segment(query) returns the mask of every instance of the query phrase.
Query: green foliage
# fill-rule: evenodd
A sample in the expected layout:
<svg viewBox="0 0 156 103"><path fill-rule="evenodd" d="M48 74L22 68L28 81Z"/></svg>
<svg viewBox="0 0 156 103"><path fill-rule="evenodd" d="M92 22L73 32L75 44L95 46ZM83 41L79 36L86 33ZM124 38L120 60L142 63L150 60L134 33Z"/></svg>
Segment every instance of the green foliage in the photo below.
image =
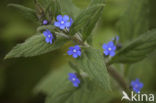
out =
<svg viewBox="0 0 156 103"><path fill-rule="evenodd" d="M69 15L70 16L74 19L80 11L80 9L75 6L72 2L72 0L55 0L58 1L59 4L61 8L62 13L65 14Z"/></svg>
<svg viewBox="0 0 156 103"><path fill-rule="evenodd" d="M100 85L101 86L107 90L111 89L110 88L110 85L109 78L107 70L105 63L104 58L101 52L100 51L93 48L87 48L85 52L83 53L81 58L80 59L76 61L77 68L78 68L82 70L88 74L90 78L93 78L91 79L96 81L95 82L97 81Z"/></svg>
<svg viewBox="0 0 156 103"><path fill-rule="evenodd" d="M46 43L45 41L45 37L42 35L37 35L33 36L24 42L25 43L19 44L12 49L6 56L5 59L19 57L28 57L35 56L50 52L59 48L66 42L66 39L62 39L62 38L56 40L54 44L51 45Z"/></svg>
<svg viewBox="0 0 156 103"><path fill-rule="evenodd" d="M125 78L129 80L134 80L137 76L142 79L147 74L151 76L147 79L142 80L144 84L153 89L154 91L155 87L149 85L154 85L152 81L148 82L151 78L154 78L154 74L151 72L154 70L151 62L149 60L137 63L135 62L141 61L155 50L156 42L156 29L147 32L149 28L149 17L149 0L128 0L129 5L125 12L121 17L118 23L119 37L122 42L130 42L126 45L122 44L123 47L117 51L115 56L111 58L103 55L103 52L96 49L90 46L93 40L93 38L91 34L98 21L102 15L105 4L105 0L89 0L92 1L88 4L88 7L83 10L77 7L73 4L72 0L38 0L34 0L35 2L36 10L25 7L21 5L15 4L9 4L9 6L14 7L20 10L25 17L34 21L38 20L41 25L37 27L36 31L38 35L35 35L26 40L25 42L17 45L5 56L5 59L11 58L26 57L32 57L51 52L62 47L68 40L72 40L74 43L74 45L79 45L81 48L81 56L70 62L70 65L64 65L60 68L55 68L39 82L34 90L36 94L42 93L46 95L45 103L110 103L109 99L113 99L114 90L112 95L109 90L114 89L110 84L110 78L108 74L108 70L113 78L118 81L118 84L122 87L122 81L125 82L123 77L120 78L120 74L125 73ZM21 98L27 97L27 98L31 95L30 91L38 80L49 71L52 62L54 67L54 65L61 65L61 61L63 58L68 59L68 56L62 56L63 54L67 54L67 50L64 50L60 57L56 55L51 58L50 55L54 55L54 53L50 54L46 58L39 60L32 58L29 59L35 60L30 63L29 64L30 60L22 59L16 61L11 64L8 68L15 67L8 72L9 76L6 78L10 81L17 80L16 82L7 83L6 88L10 88L5 90L9 93L16 90L20 93L16 95L16 91L11 97L18 97L19 94ZM73 19L73 23L69 31L66 29L62 30L58 28L53 25L57 15L67 15ZM46 30L46 29L50 30L54 34L55 40L52 45L45 42L45 38L43 34L39 34ZM76 89L68 79L68 73L72 73L70 72L75 72L80 80L80 85ZM125 72L122 68L116 72L114 68L116 65L111 65L114 63L135 63L137 64L131 65L124 65L130 68L128 70L125 66ZM29 85L25 85L28 78L18 78L22 75L21 77L25 77L30 73L29 79L33 77L37 69L38 77L33 79ZM116 96L115 102L120 102L120 90L116 90L116 85L117 84L113 83L116 91L119 96ZM103 26L101 31L106 31L107 29L109 34L115 31L110 26L106 28ZM42 25L41 23L44 19L48 20L49 25ZM115 21L119 18L115 17L111 22L113 26ZM107 21L106 25L110 19L100 22L99 26L106 24L101 22ZM145 64L145 68L149 67L149 71L143 70L142 69ZM110 65L114 71L110 71L108 67ZM4 88L4 85L0 86L0 90ZM23 93L21 92L23 88L26 88ZM3 70L0 72L3 78ZM131 69L133 68L140 68L137 70ZM19 81L22 82L20 86L18 83ZM3 79L0 82L0 83L4 83ZM42 72L42 68L48 68L43 70ZM13 83L16 84L10 87ZM121 6L120 1L118 4ZM37 67L34 65L39 64ZM108 38L105 35L104 38ZM145 89L149 89L146 86ZM97 34L99 32L94 32ZM22 68L23 64L25 66ZM27 86L32 88L27 88ZM59 51L56 51L57 54ZM103 36L103 32L101 33ZM119 67L121 65L117 65ZM108 91L110 94L109 96Z"/></svg>
<svg viewBox="0 0 156 103"><path fill-rule="evenodd" d="M46 30L47 30L47 29L52 31L53 29L53 31L57 28L55 26L51 25L42 25L44 26L40 26L37 28L37 32L42 32Z"/></svg>
<svg viewBox="0 0 156 103"><path fill-rule="evenodd" d="M81 12L76 18L74 22L71 27L70 31L70 35L75 35L75 33L80 32L82 33L83 39L84 40L88 39L87 38L91 33L91 32L95 26L97 22L99 19L104 7L104 0L100 0L99 2L93 3L92 2L94 2L97 0L94 0L92 1L88 8L82 11Z"/></svg>
<svg viewBox="0 0 156 103"><path fill-rule="evenodd" d="M23 16L24 17L27 19L28 19L34 22L35 21L39 20L38 19L36 15L36 11L33 9L26 7L22 5L16 4L10 4L7 6L17 8L21 13Z"/></svg>
<svg viewBox="0 0 156 103"><path fill-rule="evenodd" d="M118 27L120 39L120 41L124 42L128 40L132 40L137 37L143 33L148 31L149 25L149 0L129 0L129 5L127 9L123 15L120 19L120 21L118 23Z"/></svg>
<svg viewBox="0 0 156 103"><path fill-rule="evenodd" d="M87 78L85 78L81 79L81 82L80 87L76 88L71 85L73 84L68 81L68 75L67 75L69 72L73 72L68 65L66 65L62 67L46 76L38 85L35 89L36 94L37 93L41 92L46 94L48 95L46 101L46 103L52 103L50 102L59 103L96 103L98 101L104 101L109 100L103 98L106 94L106 92L98 86L92 81L91 81Z"/></svg>
<svg viewBox="0 0 156 103"><path fill-rule="evenodd" d="M124 47L114 56L110 62L111 63L134 63L139 61L143 59L148 55L154 50L156 49L155 47L156 45L156 30L152 30L143 34L139 37L134 40Z"/></svg>

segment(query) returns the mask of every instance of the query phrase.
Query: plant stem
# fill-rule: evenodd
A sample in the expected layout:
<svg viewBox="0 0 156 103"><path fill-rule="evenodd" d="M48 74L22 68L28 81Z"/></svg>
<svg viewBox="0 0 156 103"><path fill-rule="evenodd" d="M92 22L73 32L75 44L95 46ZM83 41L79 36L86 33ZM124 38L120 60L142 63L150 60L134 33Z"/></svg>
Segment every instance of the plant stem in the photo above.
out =
<svg viewBox="0 0 156 103"><path fill-rule="evenodd" d="M55 32L56 35L64 37L70 40L72 40L76 43L83 46L89 47L90 46L82 41L82 40L75 36L72 37L65 34L66 33Z"/></svg>
<svg viewBox="0 0 156 103"><path fill-rule="evenodd" d="M109 73L118 83L121 87L122 89L127 90L128 90L128 85L127 85L125 80L124 79L113 67L108 64L107 67L107 69Z"/></svg>

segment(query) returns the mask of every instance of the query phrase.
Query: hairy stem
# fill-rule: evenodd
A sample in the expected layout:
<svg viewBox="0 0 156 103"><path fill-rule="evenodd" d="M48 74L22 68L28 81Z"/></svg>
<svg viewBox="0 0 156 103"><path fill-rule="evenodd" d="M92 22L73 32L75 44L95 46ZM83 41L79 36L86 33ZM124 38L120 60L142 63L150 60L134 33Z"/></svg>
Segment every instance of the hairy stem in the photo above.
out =
<svg viewBox="0 0 156 103"><path fill-rule="evenodd" d="M78 44L84 46L88 47L90 46L82 41L82 40L75 36L71 37L71 36L64 34L66 33L55 32L56 35L61 36L68 39L73 41Z"/></svg>
<svg viewBox="0 0 156 103"><path fill-rule="evenodd" d="M125 80L124 79L112 66L108 65L107 64L107 69L109 73L118 83L121 87L122 89L127 90L128 90L128 85L127 85Z"/></svg>

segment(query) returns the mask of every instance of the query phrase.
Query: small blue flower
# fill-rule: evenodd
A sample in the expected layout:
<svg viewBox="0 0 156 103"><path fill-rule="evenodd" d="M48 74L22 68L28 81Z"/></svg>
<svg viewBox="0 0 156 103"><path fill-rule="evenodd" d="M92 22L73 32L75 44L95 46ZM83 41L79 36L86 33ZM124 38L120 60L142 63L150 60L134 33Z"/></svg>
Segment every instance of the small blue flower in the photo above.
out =
<svg viewBox="0 0 156 103"><path fill-rule="evenodd" d="M43 20L43 25L47 25L48 24L48 20Z"/></svg>
<svg viewBox="0 0 156 103"><path fill-rule="evenodd" d="M106 55L115 56L115 53L116 47L113 42L114 41L111 41L107 44L103 44L103 46L102 46L104 50L104 54Z"/></svg>
<svg viewBox="0 0 156 103"><path fill-rule="evenodd" d="M56 19L58 20L54 22L54 24L55 26L61 28L59 29L63 29L67 28L68 29L71 25L71 20L73 20L68 17L70 16L64 15L65 16L59 15L58 15Z"/></svg>
<svg viewBox="0 0 156 103"><path fill-rule="evenodd" d="M69 49L67 53L69 54L67 55L71 55L75 58L78 58L76 57L81 56L81 48L77 45L73 46L75 47L69 47Z"/></svg>
<svg viewBox="0 0 156 103"><path fill-rule="evenodd" d="M116 43L118 43L119 39L119 36L116 35L112 40L113 41Z"/></svg>
<svg viewBox="0 0 156 103"><path fill-rule="evenodd" d="M143 83L140 82L139 79L135 79L137 80L131 82L131 87L132 85L133 91L135 91L137 93L141 92L140 91L143 87Z"/></svg>
<svg viewBox="0 0 156 103"><path fill-rule="evenodd" d="M77 77L75 73L69 73L68 76L69 74L69 79L68 77L69 81L71 81L72 82L74 87L78 87L80 83L80 81Z"/></svg>
<svg viewBox="0 0 156 103"><path fill-rule="evenodd" d="M52 44L52 41L54 38L52 34L49 30L44 31L43 33L45 37L45 41L48 43Z"/></svg>

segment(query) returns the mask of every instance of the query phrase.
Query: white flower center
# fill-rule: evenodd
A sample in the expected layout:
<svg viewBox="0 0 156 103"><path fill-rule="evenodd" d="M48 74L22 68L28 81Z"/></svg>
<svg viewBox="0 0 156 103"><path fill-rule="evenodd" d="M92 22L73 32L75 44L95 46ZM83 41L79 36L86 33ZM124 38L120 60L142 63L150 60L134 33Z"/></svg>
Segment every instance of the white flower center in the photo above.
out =
<svg viewBox="0 0 156 103"><path fill-rule="evenodd" d="M110 51L113 49L109 48L107 49Z"/></svg>
<svg viewBox="0 0 156 103"><path fill-rule="evenodd" d="M74 54L76 51L77 53L76 49L73 49Z"/></svg>
<svg viewBox="0 0 156 103"><path fill-rule="evenodd" d="M77 79L74 78L71 80L75 81Z"/></svg>
<svg viewBox="0 0 156 103"><path fill-rule="evenodd" d="M64 21L61 21L61 24L64 24Z"/></svg>
<svg viewBox="0 0 156 103"><path fill-rule="evenodd" d="M48 35L49 39L51 36L52 35Z"/></svg>

